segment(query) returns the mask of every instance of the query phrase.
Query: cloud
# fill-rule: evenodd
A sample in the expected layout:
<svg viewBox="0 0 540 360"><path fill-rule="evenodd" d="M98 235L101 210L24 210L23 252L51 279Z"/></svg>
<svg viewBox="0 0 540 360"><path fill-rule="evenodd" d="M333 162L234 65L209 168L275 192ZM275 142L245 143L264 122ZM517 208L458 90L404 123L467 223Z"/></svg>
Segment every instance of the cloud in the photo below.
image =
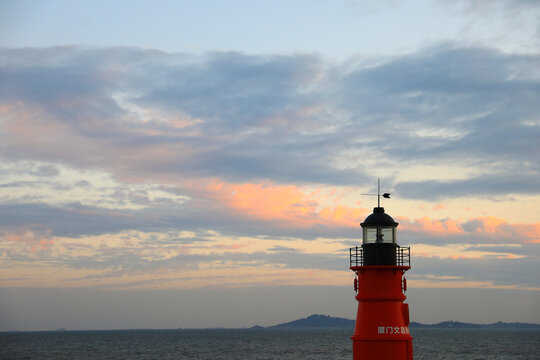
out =
<svg viewBox="0 0 540 360"><path fill-rule="evenodd" d="M153 79L154 87L144 95L133 99L136 104L147 106L163 106L168 109L184 112L193 117L207 119L202 128L213 133L244 132L252 127L259 127L261 123L292 110L312 104L309 93L305 95L301 93L315 85L318 80L324 76L322 63L320 59L312 55L282 56L251 56L238 53L214 53L207 56L201 63L167 69L163 77L159 76ZM201 103L206 103L207 107L200 107Z"/></svg>
<svg viewBox="0 0 540 360"><path fill-rule="evenodd" d="M524 174L516 173L509 179L508 174L503 173L484 175L465 179L441 181L439 180L414 181L406 181L396 184L396 191L402 198L423 199L436 200L444 198L451 198L471 196L480 196L485 197L493 195L500 197L507 197L513 194L529 194L531 195L540 193L540 183L532 181L531 176L535 177L540 175L536 168L535 171Z"/></svg>
<svg viewBox="0 0 540 360"><path fill-rule="evenodd" d="M429 238L436 239L440 243L459 243L459 242L472 244L479 243L506 243L529 244L536 244L540 243L540 223L524 224L511 224L502 219L494 217L479 217L473 218L463 221L459 221L451 219L433 219L428 217L424 217L415 219L409 219L405 217L396 217L400 224L398 228L401 234L400 237L405 239L414 243L421 242L425 242Z"/></svg>
<svg viewBox="0 0 540 360"><path fill-rule="evenodd" d="M539 150L536 140L539 131L537 121L540 109L534 99L538 94L537 72L531 69L538 60L534 55L509 55L485 48L456 48L440 47L416 54L399 58L372 68L360 68L344 76L343 105L356 115L358 125L362 124L362 131L372 135L367 139L372 146L381 149L389 158L401 162L437 161L460 158L466 164L481 166L483 161L502 162L521 166L523 174L538 168L532 158Z"/></svg>
<svg viewBox="0 0 540 360"><path fill-rule="evenodd" d="M505 10L510 12L510 14L514 15L517 13L531 11L538 11L539 9L538 3L534 0L475 0L473 1L453 1L453 3L461 3L465 10L473 12L481 12L492 11L496 9L497 7L501 7Z"/></svg>
<svg viewBox="0 0 540 360"><path fill-rule="evenodd" d="M540 92L537 54L508 54L487 47L442 44L410 54L366 62L357 57L341 64L312 54L248 55L240 53L174 54L130 48L89 49L78 47L0 50L0 175L0 256L10 264L4 279L24 279L29 286L51 276L59 284L84 282L87 286L118 287L126 276L125 286L197 286L219 268L223 278L207 281L220 284L333 283L347 272L347 247L361 240L360 222L370 211L357 198L383 172L390 191L442 217L400 214L399 241L420 249L415 266L424 285L435 280L474 283L534 287L538 284L527 275L520 281L521 264L528 272L538 257L539 224L531 221L510 221L489 212L465 217L440 199L506 201L525 196L538 197ZM73 269L74 274L51 275L63 266ZM25 265L38 263L43 264L39 275Z"/></svg>
<svg viewBox="0 0 540 360"><path fill-rule="evenodd" d="M44 244L28 232L17 234L4 234L8 242L0 243L6 270L1 280L4 284L23 286L39 283L43 286L57 285L108 288L153 287L195 287L213 285L217 280L220 286L236 286L258 282L259 287L277 283L290 284L306 281L322 284L346 283L349 278L347 250L341 243L327 239L307 240L299 239L238 238L225 236L215 232L202 232L196 233L172 231L165 233L129 232L83 237L76 239L65 237L49 237L48 243ZM535 244L492 244L474 245L464 243L435 245L413 244L411 252L414 266L410 273L411 278L422 281L416 284L420 287L465 287L475 282L483 287L538 288L539 284L535 276L534 267L540 254ZM59 276L51 276L51 272L64 268L73 269ZM17 246L20 241L23 246L32 245L23 252ZM209 275L218 271L221 275Z"/></svg>
<svg viewBox="0 0 540 360"><path fill-rule="evenodd" d="M124 229L157 226L162 224L156 219L151 220L140 217L136 217L129 211L118 211L85 206L78 204L70 204L66 206L57 207L41 203L34 204L0 204L0 226L7 229L14 228L28 228L33 230L50 231L52 235L59 236L72 236L76 237L86 234L100 234L117 232Z"/></svg>
<svg viewBox="0 0 540 360"><path fill-rule="evenodd" d="M507 286L519 288L533 288L540 289L540 284L534 270L537 259L537 255L533 257L515 259L510 257L453 258L442 258L434 256L430 258L426 257L413 257L414 262L414 266L409 275L415 278L421 278L428 274L435 276L454 276L460 278L453 281L466 283L468 281L480 281L485 283L482 287L499 286ZM443 286L445 280L437 280Z"/></svg>
<svg viewBox="0 0 540 360"><path fill-rule="evenodd" d="M99 166L127 180L153 179L160 182L174 178L220 178L235 182L269 180L285 183L292 182L353 185L371 178L366 168L376 162L390 166L422 164L460 159L461 165L489 175L479 175L463 180L480 183L488 176L495 179L482 188L486 194L505 192L508 169L520 170L513 191L521 193L537 192L537 183L531 180L540 172L535 158L538 153L538 82L534 64L538 56L505 54L488 48L463 48L441 45L413 54L390 59L369 67L362 63L330 64L315 55L250 56L239 53L215 53L198 57L122 48L90 50L75 47L25 50L2 49L3 139L2 156L9 158L28 158L66 162L74 166ZM471 194L475 187L461 186L463 195Z"/></svg>

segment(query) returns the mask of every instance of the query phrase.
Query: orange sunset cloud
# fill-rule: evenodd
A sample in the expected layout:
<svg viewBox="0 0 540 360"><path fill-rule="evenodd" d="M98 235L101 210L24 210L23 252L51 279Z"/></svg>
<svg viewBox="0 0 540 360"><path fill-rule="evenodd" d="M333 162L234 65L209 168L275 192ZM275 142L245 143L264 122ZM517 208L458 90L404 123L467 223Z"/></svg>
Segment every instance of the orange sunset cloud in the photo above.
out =
<svg viewBox="0 0 540 360"><path fill-rule="evenodd" d="M341 196L339 192L331 190L326 195L319 191L306 192L296 185L285 185L253 183L241 184L231 184L220 182L208 185L207 190L224 205L246 216L269 221L281 221L284 225L301 227L322 224L328 226L356 226L359 220L367 214L367 210L362 208L352 208L344 205L326 206L320 205L328 200L328 196Z"/></svg>

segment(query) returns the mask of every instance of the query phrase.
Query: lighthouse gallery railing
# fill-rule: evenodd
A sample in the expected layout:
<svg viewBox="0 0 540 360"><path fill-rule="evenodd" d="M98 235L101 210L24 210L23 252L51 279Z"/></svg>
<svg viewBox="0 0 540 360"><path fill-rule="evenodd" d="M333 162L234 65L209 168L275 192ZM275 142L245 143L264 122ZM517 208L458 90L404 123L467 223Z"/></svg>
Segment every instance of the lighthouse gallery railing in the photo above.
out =
<svg viewBox="0 0 540 360"><path fill-rule="evenodd" d="M410 267L410 247L402 247L398 246L394 249L396 249L396 266L406 266ZM363 252L363 248L358 246L354 246L356 247L349 248L350 262L350 267L354 267L363 266L364 262Z"/></svg>

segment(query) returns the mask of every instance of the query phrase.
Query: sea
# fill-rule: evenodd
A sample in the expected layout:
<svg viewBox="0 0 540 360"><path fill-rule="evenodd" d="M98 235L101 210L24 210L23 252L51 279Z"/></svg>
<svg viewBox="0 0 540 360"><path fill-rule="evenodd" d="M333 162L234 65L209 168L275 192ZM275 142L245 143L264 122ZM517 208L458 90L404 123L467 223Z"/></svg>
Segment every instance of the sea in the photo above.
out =
<svg viewBox="0 0 540 360"><path fill-rule="evenodd" d="M107 359L130 359L135 360L154 359L216 360L220 359L243 360L300 359L325 360L352 359L352 330L346 329L213 329L195 330L180 329L172 330L73 331L11 332L0 333L0 360L33 359L68 359L72 360ZM485 359L540 360L540 329L410 329L413 337L414 359L445 360L481 360Z"/></svg>

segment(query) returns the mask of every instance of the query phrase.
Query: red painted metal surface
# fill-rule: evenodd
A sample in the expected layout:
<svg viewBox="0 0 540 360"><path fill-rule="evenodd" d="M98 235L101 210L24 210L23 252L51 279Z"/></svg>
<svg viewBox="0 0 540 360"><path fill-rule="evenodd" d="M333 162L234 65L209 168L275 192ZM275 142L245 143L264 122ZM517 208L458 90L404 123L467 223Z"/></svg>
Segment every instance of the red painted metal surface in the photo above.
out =
<svg viewBox="0 0 540 360"><path fill-rule="evenodd" d="M353 340L353 360L413 360L412 339L409 333L409 313L408 304L404 303L406 297L403 291L403 276L406 270L411 268L408 266L354 266L350 269L356 272L358 289L356 297L358 308L354 334L351 339Z"/></svg>

